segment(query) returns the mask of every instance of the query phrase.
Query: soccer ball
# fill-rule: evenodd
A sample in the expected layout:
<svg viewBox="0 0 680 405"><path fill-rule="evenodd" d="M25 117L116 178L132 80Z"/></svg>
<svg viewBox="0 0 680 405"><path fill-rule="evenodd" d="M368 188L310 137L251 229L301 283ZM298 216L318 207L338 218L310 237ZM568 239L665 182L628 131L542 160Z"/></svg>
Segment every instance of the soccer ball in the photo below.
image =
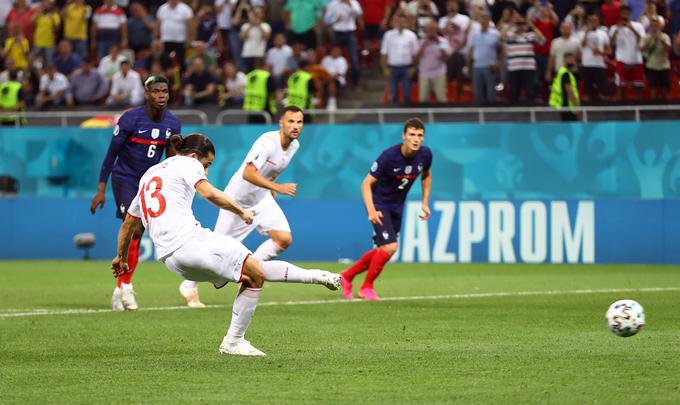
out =
<svg viewBox="0 0 680 405"><path fill-rule="evenodd" d="M645 325L645 315L643 307L637 302L629 299L615 301L608 309L606 313L606 320L611 331L618 336L627 337L637 334L641 328Z"/></svg>

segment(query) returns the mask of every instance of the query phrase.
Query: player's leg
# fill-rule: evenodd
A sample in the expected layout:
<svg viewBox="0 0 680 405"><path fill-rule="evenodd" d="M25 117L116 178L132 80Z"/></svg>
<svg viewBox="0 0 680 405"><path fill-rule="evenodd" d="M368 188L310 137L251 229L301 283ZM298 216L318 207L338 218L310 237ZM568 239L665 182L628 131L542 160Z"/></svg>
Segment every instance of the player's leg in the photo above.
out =
<svg viewBox="0 0 680 405"><path fill-rule="evenodd" d="M262 262L261 264L264 275L266 281L271 282L301 283L306 284L316 284L323 285L331 290L337 290L340 285L340 275L323 270L317 269L304 269L288 262L277 260Z"/></svg>
<svg viewBox="0 0 680 405"><path fill-rule="evenodd" d="M351 267L340 273L341 277L341 282L343 290L343 298L349 299L353 299L352 288L352 282L355 276L362 273L367 270L375 253L379 249L375 248L364 253Z"/></svg>
<svg viewBox="0 0 680 405"><path fill-rule="evenodd" d="M138 309L138 305L136 301L131 281L133 275L138 263L140 251L140 241L142 234L135 233L132 238L128 251L128 262L129 272L117 278L117 284L112 296L112 310L117 311L130 310L130 311ZM116 217L124 219L127 214L127 209L137 193L137 187L127 182L118 180L112 177L112 188L116 205Z"/></svg>
<svg viewBox="0 0 680 405"><path fill-rule="evenodd" d="M367 275L362 285L359 290L359 296L367 300L380 300L374 289L374 282L380 274L386 264L398 249L398 245L397 241L401 223L401 212L397 212L384 210L382 219L383 225L374 225L374 229L376 230L375 241L378 247L370 262Z"/></svg>
<svg viewBox="0 0 680 405"><path fill-rule="evenodd" d="M292 234L287 220L282 210L270 194L253 208L256 214L254 223L258 231L263 235L270 236L254 251L253 256L263 261L271 260L275 258L292 244Z"/></svg>

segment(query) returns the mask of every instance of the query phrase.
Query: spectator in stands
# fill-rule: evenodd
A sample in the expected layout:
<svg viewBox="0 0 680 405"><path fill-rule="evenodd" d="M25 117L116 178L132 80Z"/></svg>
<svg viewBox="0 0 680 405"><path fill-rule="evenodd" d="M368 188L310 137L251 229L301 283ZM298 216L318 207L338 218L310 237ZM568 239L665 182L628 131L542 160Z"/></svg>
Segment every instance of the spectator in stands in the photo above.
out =
<svg viewBox="0 0 680 405"><path fill-rule="evenodd" d="M310 62L306 60L301 62L297 71L292 73L287 82L287 99L286 106L296 106L304 110L307 110L313 107L312 100L313 96L316 92L315 84L310 71Z"/></svg>
<svg viewBox="0 0 680 405"><path fill-rule="evenodd" d="M247 112L263 113L273 115L277 113L277 103L280 99L280 94L276 88L270 73L266 69L266 61L262 58L255 61L255 68L246 75L246 85L243 106L243 110ZM248 114L247 123L265 123L264 117L259 114Z"/></svg>
<svg viewBox="0 0 680 405"><path fill-rule="evenodd" d="M640 16L643 12L646 4L650 0L626 0L626 5L630 8L631 12L631 21L637 21Z"/></svg>
<svg viewBox="0 0 680 405"><path fill-rule="evenodd" d="M22 82L20 81L16 70L9 70L7 81L0 82L0 113L4 113L24 111L26 106L25 98L22 88ZM16 116L2 116L0 119L0 126L15 126L17 118ZM25 118L19 121L23 126Z"/></svg>
<svg viewBox="0 0 680 405"><path fill-rule="evenodd" d="M105 79L110 82L114 74L120 69L120 62L126 59L120 52L120 48L118 44L113 44L110 48L109 54L105 56L101 59L99 63L98 70Z"/></svg>
<svg viewBox="0 0 680 405"><path fill-rule="evenodd" d="M356 86L360 79L360 72L358 42L357 37L357 27L363 27L363 10L357 0L331 0L326 9L325 20L327 24L332 25L333 33L333 39L335 43L347 48L351 63L350 73L352 80L352 84Z"/></svg>
<svg viewBox="0 0 680 405"><path fill-rule="evenodd" d="M129 46L135 53L149 49L156 29L156 21L154 16L148 12L147 8L140 2L134 1L136 2L131 3L129 8L131 16L128 21L127 25L129 36Z"/></svg>
<svg viewBox="0 0 680 405"><path fill-rule="evenodd" d="M584 8L581 4L577 4L574 8L565 18L564 21L569 22L572 26L574 34L580 34L584 30L586 25L587 15Z"/></svg>
<svg viewBox="0 0 680 405"><path fill-rule="evenodd" d="M219 30L217 24L217 17L215 13L213 5L205 2L201 4L201 5L196 15L196 40L204 43L210 49L210 53L213 54L217 44L217 39L219 35Z"/></svg>
<svg viewBox="0 0 680 405"><path fill-rule="evenodd" d="M643 25L638 22L631 20L631 8L628 6L621 6L620 20L619 24L611 27L609 33L615 52L618 93L619 100L624 100L626 97L626 92L629 87L634 87L636 100L641 100L644 87L644 71L642 54L640 50L640 41L645 34Z"/></svg>
<svg viewBox="0 0 680 405"><path fill-rule="evenodd" d="M316 50L310 49L306 51L305 63L309 67L305 69L312 75L313 85L309 88L310 94L313 94L312 101L313 107L318 108L325 106L327 110L337 110L337 84L332 73L316 61Z"/></svg>
<svg viewBox="0 0 680 405"><path fill-rule="evenodd" d="M287 0L265 0L264 3L265 10L267 11L267 21L270 26L272 30L272 35L269 37L271 38L276 34L281 33L286 34L287 31L285 22L284 21L284 8Z"/></svg>
<svg viewBox="0 0 680 405"><path fill-rule="evenodd" d="M651 21L655 19L660 19L662 26L665 25L665 19L657 13L657 5L653 0L649 0L645 5L643 12L639 17L637 21L641 23L647 33L649 30L651 25Z"/></svg>
<svg viewBox="0 0 680 405"><path fill-rule="evenodd" d="M289 59L287 65L287 69L289 74L297 70L299 66L299 62L306 59L306 45L300 42L294 42L292 45L292 51L293 51L292 55Z"/></svg>
<svg viewBox="0 0 680 405"><path fill-rule="evenodd" d="M545 77L546 82L550 83L552 82L553 74L563 66L564 66L564 56L567 52L577 56L580 52L581 44L577 37L572 35L572 25L566 22L562 22L560 25L560 32L561 36L553 40L550 49L550 57Z"/></svg>
<svg viewBox="0 0 680 405"><path fill-rule="evenodd" d="M64 28L63 34L63 38L71 43L73 51L83 60L88 57L88 49L87 45L88 37L88 22L92 14L92 8L86 4L84 0L73 0L66 5L62 10L61 14Z"/></svg>
<svg viewBox="0 0 680 405"><path fill-rule="evenodd" d="M554 36L554 32L559 23L559 19L553 8L551 3L540 3L536 6L537 10L537 15L532 21L534 27L544 36L544 41L542 44L534 43L534 50L536 63L537 79L537 83L542 83L544 78L548 72L552 72L548 68L550 57L551 46Z"/></svg>
<svg viewBox="0 0 680 405"><path fill-rule="evenodd" d="M255 59L264 58L266 53L268 39L271 33L271 27L264 20L265 15L263 7L253 7L250 13L248 22L241 27L241 39L243 44L241 55L246 72L253 69Z"/></svg>
<svg viewBox="0 0 680 405"><path fill-rule="evenodd" d="M291 43L299 42L305 44L305 47L315 49L317 46L316 34L314 29L317 24L319 15L323 12L324 6L324 1L320 0L287 0L284 10L284 22L290 35Z"/></svg>
<svg viewBox="0 0 680 405"><path fill-rule="evenodd" d="M192 49L193 53L192 57L188 61L189 65L193 63L193 60L199 58L203 60L205 68L213 75L217 75L218 71L217 59L213 52L209 51L207 44L201 41L194 41Z"/></svg>
<svg viewBox="0 0 680 405"><path fill-rule="evenodd" d="M467 51L467 43L472 23L468 16L459 13L459 0L448 0L446 4L447 6L447 15L439 19L439 30L448 40L451 51L451 55L447 67L447 81L456 80L456 100L460 100L462 93L464 80L463 69L465 65L465 55Z"/></svg>
<svg viewBox="0 0 680 405"><path fill-rule="evenodd" d="M201 58L195 58L190 67L190 73L184 82L183 97L184 95L184 105L189 106L198 105L217 101L217 80L206 68Z"/></svg>
<svg viewBox="0 0 680 405"><path fill-rule="evenodd" d="M16 69L16 67L13 59L9 57L5 57L4 61L4 65L5 69L0 74L0 83L3 83L9 80L10 73L15 70L17 74L17 80L24 82L25 71L20 69Z"/></svg>
<svg viewBox="0 0 680 405"><path fill-rule="evenodd" d="M33 51L36 56L41 56L47 64L53 64L56 42L56 37L61 25L61 18L56 10L52 0L43 0L37 7L37 11L33 16L34 26L35 28L33 38Z"/></svg>
<svg viewBox="0 0 680 405"><path fill-rule="evenodd" d="M246 78L245 74L237 69L234 63L228 61L224 66L225 79L224 82L224 91L219 94L219 106L221 107L225 106L240 107L242 106L245 93L246 83Z"/></svg>
<svg viewBox="0 0 680 405"><path fill-rule="evenodd" d="M191 42L192 26L192 22L194 18L194 14L191 8L186 4L177 0L169 0L159 8L156 15L159 26L160 38L164 45L165 52L170 56L175 55L182 71L184 70L185 64L185 53L186 45Z"/></svg>
<svg viewBox="0 0 680 405"><path fill-rule="evenodd" d="M574 108L580 106L580 97L578 89L578 83L574 71L576 68L576 55L571 53L564 54L564 65L557 70L555 77L552 83L549 102L550 106L560 111L562 121L576 121L578 118Z"/></svg>
<svg viewBox="0 0 680 405"><path fill-rule="evenodd" d="M96 51L98 59L105 57L110 52L110 48L115 45L125 49L128 45L127 19L124 10L115 4L115 0L104 0L104 4L100 7L96 9L92 21L90 36L91 40L90 45L92 49Z"/></svg>
<svg viewBox="0 0 680 405"><path fill-rule="evenodd" d="M381 50L381 62L384 74L389 77L390 90L391 94L391 103L396 104L399 99L399 83L402 84L404 98L404 102L408 105L411 101L411 71L418 48L418 40L416 34L407 28L408 24L408 17L403 14L398 14L395 21L395 28L384 34Z"/></svg>
<svg viewBox="0 0 680 405"><path fill-rule="evenodd" d="M241 30L243 25L249 21L251 10L250 0L235 0L234 9L231 21L232 25L231 34L235 35L235 38L230 37L230 53L232 58L236 64L237 68L245 72L245 66L242 57L242 52L243 42L241 38Z"/></svg>
<svg viewBox="0 0 680 405"><path fill-rule="evenodd" d="M465 0L467 9L470 15L473 20L478 21L482 14L487 14L491 15L490 7L494 4L494 0Z"/></svg>
<svg viewBox="0 0 680 405"><path fill-rule="evenodd" d="M389 19L391 15L394 0L359 0L361 6L364 13L364 21L365 25L364 32L364 49L374 49L376 44L378 48L384 32L389 28Z"/></svg>
<svg viewBox="0 0 680 405"><path fill-rule="evenodd" d="M437 23L431 20L425 27L424 36L420 39L419 48L415 58L418 62L418 69L419 99L421 103L429 103L431 93L434 92L435 98L438 103L443 103L447 102L447 93L446 66L452 52L446 39L437 33Z"/></svg>
<svg viewBox="0 0 680 405"><path fill-rule="evenodd" d="M72 47L69 41L64 39L59 43L57 55L54 62L56 66L58 71L68 77L77 69L81 67L82 63L80 56L72 52Z"/></svg>
<svg viewBox="0 0 680 405"><path fill-rule="evenodd" d="M430 0L413 0L405 5L404 8L415 23L416 32L419 38L426 36L425 28L430 22L434 21L436 22L439 16L439 11L434 1Z"/></svg>
<svg viewBox="0 0 680 405"><path fill-rule="evenodd" d="M346 75L348 71L348 62L342 54L342 48L338 45L333 45L331 49L331 53L322 59L321 64L331 75L336 84L336 88L343 88L346 84ZM328 109L332 109L331 104L335 105L336 103L335 99L331 100L330 97L327 106Z"/></svg>
<svg viewBox="0 0 680 405"><path fill-rule="evenodd" d="M71 82L70 92L69 105L89 105L98 104L108 93L109 86L107 82L97 69L93 68L93 64L89 59L85 59L82 68L74 72Z"/></svg>
<svg viewBox="0 0 680 405"><path fill-rule="evenodd" d="M275 35L273 43L275 45L267 51L266 60L269 70L270 70L278 88L283 88L284 86L286 73L287 73L288 63L293 54L292 48L286 44L286 37L282 32Z"/></svg>
<svg viewBox="0 0 680 405"><path fill-rule="evenodd" d="M468 74L472 74L473 92L475 104L492 103L496 102L495 83L499 59L499 55L502 51L500 45L500 33L495 29L490 27L490 15L483 12L480 16L481 31L470 34L469 42L470 46L468 50L466 61Z"/></svg>
<svg viewBox="0 0 680 405"><path fill-rule="evenodd" d="M113 75L109 96L106 102L108 106L136 106L141 104L144 100L144 92L140 75L136 71L132 70L129 61L125 60L120 63L120 70Z"/></svg>
<svg viewBox="0 0 680 405"><path fill-rule="evenodd" d="M12 25L16 25L21 30L23 37L27 39L31 45L33 42L34 24L33 19L34 15L38 12L37 8L33 8L28 4L28 0L15 0L14 5L7 16L5 23L12 33Z"/></svg>
<svg viewBox="0 0 680 405"><path fill-rule="evenodd" d="M606 75L606 66L605 57L611 54L610 38L607 33L606 27L600 25L599 15L595 14L588 15L586 29L578 37L581 43L581 57L582 63L581 74L585 90L591 102L598 102L602 99L607 97L608 89L608 85Z"/></svg>
<svg viewBox="0 0 680 405"><path fill-rule="evenodd" d="M545 39L540 31L523 17L519 15L515 20L515 25L514 30L503 34L502 38L505 42L505 53L507 58L508 70L508 78L510 90L510 101L515 102L519 101L523 90L527 103L535 103L536 63L534 52L534 44L543 44Z"/></svg>
<svg viewBox="0 0 680 405"><path fill-rule="evenodd" d="M171 59L165 51L164 53L164 47L163 42L158 39L154 39L151 43L150 51L144 61L144 67L147 71L151 71L151 67L153 63L158 63L162 70L161 74L169 78L173 76L172 71L173 65Z"/></svg>
<svg viewBox="0 0 680 405"><path fill-rule="evenodd" d="M665 100L670 89L670 69L671 65L669 57L669 53L671 49L671 41L670 36L663 31L664 23L663 17L651 17L649 33L642 40L641 45L641 49L646 61L645 65L647 74L647 79L650 90L650 97L654 100Z"/></svg>
<svg viewBox="0 0 680 405"><path fill-rule="evenodd" d="M47 64L44 72L40 79L39 92L36 99L36 106L40 109L44 109L50 106L62 105L66 100L69 88L69 81L65 76L57 71L55 66Z"/></svg>
<svg viewBox="0 0 680 405"><path fill-rule="evenodd" d="M10 58L13 62L16 69L21 70L27 70L30 52L30 44L28 39L24 35L19 25L12 23L8 23L10 35L5 41L1 56Z"/></svg>
<svg viewBox="0 0 680 405"><path fill-rule="evenodd" d="M600 8L604 25L608 28L619 23L620 17L620 7L621 5L619 0L604 0L604 1Z"/></svg>

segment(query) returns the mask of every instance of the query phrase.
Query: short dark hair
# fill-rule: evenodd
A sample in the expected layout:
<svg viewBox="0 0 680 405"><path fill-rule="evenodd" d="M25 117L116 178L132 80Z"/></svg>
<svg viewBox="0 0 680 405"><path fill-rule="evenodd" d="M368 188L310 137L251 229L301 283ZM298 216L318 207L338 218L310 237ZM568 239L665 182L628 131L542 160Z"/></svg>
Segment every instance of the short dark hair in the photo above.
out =
<svg viewBox="0 0 680 405"><path fill-rule="evenodd" d="M158 83L164 83L168 85L169 85L169 81L165 76L161 75L150 75L144 82L144 86L146 90L150 90L152 85Z"/></svg>
<svg viewBox="0 0 680 405"><path fill-rule="evenodd" d="M281 118L287 112L295 112L293 113L299 112L303 114L304 116L304 112L300 107L293 105L288 105L281 110Z"/></svg>
<svg viewBox="0 0 680 405"><path fill-rule="evenodd" d="M405 122L403 131L404 133L406 132L408 128L421 129L425 130L425 127L423 121L418 118L410 118Z"/></svg>
<svg viewBox="0 0 680 405"><path fill-rule="evenodd" d="M200 157L206 157L211 153L215 156L215 149L213 144L208 137L199 133L192 133L184 138L178 134L172 135L169 140L179 155L187 155L191 153L195 153Z"/></svg>

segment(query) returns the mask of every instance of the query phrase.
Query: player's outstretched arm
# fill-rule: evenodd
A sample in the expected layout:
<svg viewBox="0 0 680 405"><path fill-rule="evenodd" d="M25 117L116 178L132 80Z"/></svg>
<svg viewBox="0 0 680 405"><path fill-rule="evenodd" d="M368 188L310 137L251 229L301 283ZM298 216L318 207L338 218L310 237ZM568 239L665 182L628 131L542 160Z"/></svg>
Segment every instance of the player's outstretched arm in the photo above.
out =
<svg viewBox="0 0 680 405"><path fill-rule="evenodd" d="M431 212L429 207L430 191L431 191L432 177L431 170L429 169L423 171L421 180L422 186L422 202L421 207L423 214L419 216L421 220L426 220L431 216Z"/></svg>
<svg viewBox="0 0 680 405"><path fill-rule="evenodd" d="M372 191L374 185L378 182L377 178L373 177L372 175L368 174L362 183L361 188L362 197L364 202L368 217L369 222L380 225L382 225L382 221L381 219L383 215L381 211L376 211L373 200Z"/></svg>
<svg viewBox="0 0 680 405"><path fill-rule="evenodd" d="M112 270L114 277L118 277L128 272L128 266L127 262L128 250L132 237L136 233L141 234L143 230L142 220L131 215L127 215L123 223L120 228L117 247L117 255L112 262Z"/></svg>
<svg viewBox="0 0 680 405"><path fill-rule="evenodd" d="M247 210L240 206L237 202L215 187L207 181L200 181L196 186L196 191L205 199L220 208L233 212L241 218L248 224L252 223L254 214L251 210Z"/></svg>
<svg viewBox="0 0 680 405"><path fill-rule="evenodd" d="M267 179L260 174L255 166L251 163L248 163L244 169L243 175L243 179L254 185L271 190L279 194L283 194L294 197L296 193L296 189L297 185L294 183L289 183L279 184Z"/></svg>

